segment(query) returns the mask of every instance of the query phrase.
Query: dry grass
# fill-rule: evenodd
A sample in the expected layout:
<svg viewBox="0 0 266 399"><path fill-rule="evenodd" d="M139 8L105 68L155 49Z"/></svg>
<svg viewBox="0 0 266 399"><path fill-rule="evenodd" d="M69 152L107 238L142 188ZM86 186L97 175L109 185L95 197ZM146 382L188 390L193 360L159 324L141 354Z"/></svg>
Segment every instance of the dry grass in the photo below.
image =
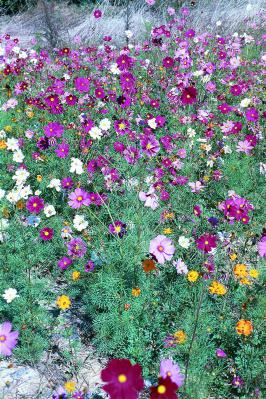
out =
<svg viewBox="0 0 266 399"><path fill-rule="evenodd" d="M92 14L92 9L89 5L81 7L68 6L62 1L54 1L48 12L48 22L42 0L40 0L38 6L34 9L11 18L5 17L0 17L0 34L7 33L20 38L22 45L29 45L31 38L37 35L43 44L69 44L75 36L80 36L83 42L94 44L100 43L103 36L108 35L113 36L113 42L118 45L126 43L125 31L126 27L126 8L112 6L108 0L104 0L100 7L104 14L104 19L95 19ZM197 5L191 12L191 26L195 28L200 32L207 31L217 31L217 33L233 32L245 29L247 19L257 22L258 14L263 10L264 0L197 0ZM146 38L151 26L163 24L166 19L166 10L161 7L151 8L146 5L145 0L134 0L130 10L130 29L133 33L133 41L141 41ZM217 21L221 21L221 26L216 25Z"/></svg>

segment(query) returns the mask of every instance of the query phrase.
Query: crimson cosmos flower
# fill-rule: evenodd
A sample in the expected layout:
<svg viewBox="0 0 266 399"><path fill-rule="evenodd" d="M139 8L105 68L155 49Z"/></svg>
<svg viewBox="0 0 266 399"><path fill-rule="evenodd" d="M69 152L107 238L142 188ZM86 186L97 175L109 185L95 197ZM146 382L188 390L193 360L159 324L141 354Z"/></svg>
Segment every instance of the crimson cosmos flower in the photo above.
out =
<svg viewBox="0 0 266 399"><path fill-rule="evenodd" d="M112 399L138 399L138 392L142 390L144 386L144 382L141 374L142 370L140 364L132 365L128 359L111 359L104 370L102 370L101 375L102 381L106 383L103 387L103 390L109 394Z"/></svg>

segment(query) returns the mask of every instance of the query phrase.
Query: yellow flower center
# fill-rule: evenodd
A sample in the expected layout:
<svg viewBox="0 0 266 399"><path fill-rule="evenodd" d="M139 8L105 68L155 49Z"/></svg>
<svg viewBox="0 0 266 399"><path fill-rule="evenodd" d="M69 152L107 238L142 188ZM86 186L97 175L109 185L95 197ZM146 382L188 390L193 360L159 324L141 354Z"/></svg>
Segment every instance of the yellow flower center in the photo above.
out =
<svg viewBox="0 0 266 399"><path fill-rule="evenodd" d="M164 394L166 391L166 387L163 385L159 385L157 389L157 392L160 394Z"/></svg>
<svg viewBox="0 0 266 399"><path fill-rule="evenodd" d="M6 339L7 338L3 335L1 335L0 338L0 342L4 342Z"/></svg>
<svg viewBox="0 0 266 399"><path fill-rule="evenodd" d="M205 245L208 245L210 243L207 241L205 241Z"/></svg>
<svg viewBox="0 0 266 399"><path fill-rule="evenodd" d="M125 124L123 123L121 123L117 126L119 126L119 129L124 129L125 128Z"/></svg>
<svg viewBox="0 0 266 399"><path fill-rule="evenodd" d="M34 208L37 207L37 203L33 203L33 206Z"/></svg>
<svg viewBox="0 0 266 399"><path fill-rule="evenodd" d="M163 252L164 248L162 246L158 246L158 248L157 248L159 252Z"/></svg>
<svg viewBox="0 0 266 399"><path fill-rule="evenodd" d="M47 232L46 230L44 233L45 236L48 236L49 234L48 230Z"/></svg>
<svg viewBox="0 0 266 399"><path fill-rule="evenodd" d="M125 383L127 380L127 379L126 375L122 374L121 373L118 377L118 381L121 383Z"/></svg>
<svg viewBox="0 0 266 399"><path fill-rule="evenodd" d="M78 196L77 199L78 201L82 201L83 199L83 197L82 196Z"/></svg>

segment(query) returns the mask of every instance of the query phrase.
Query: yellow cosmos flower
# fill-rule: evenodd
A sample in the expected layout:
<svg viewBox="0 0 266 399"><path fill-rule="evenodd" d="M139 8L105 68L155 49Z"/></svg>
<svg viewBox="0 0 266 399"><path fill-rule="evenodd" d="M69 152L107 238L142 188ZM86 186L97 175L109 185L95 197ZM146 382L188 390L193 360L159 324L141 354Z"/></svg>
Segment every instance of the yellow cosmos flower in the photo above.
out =
<svg viewBox="0 0 266 399"><path fill-rule="evenodd" d="M244 264L237 264L234 269L234 273L237 278L243 278L247 277L248 274L246 265Z"/></svg>
<svg viewBox="0 0 266 399"><path fill-rule="evenodd" d="M182 330L179 330L177 331L173 334L175 342L179 343L177 344L182 344L186 342L187 338L187 337L186 333Z"/></svg>
<svg viewBox="0 0 266 399"><path fill-rule="evenodd" d="M77 281L80 277L80 274L82 274L78 271L73 271L72 273L72 277L73 281Z"/></svg>
<svg viewBox="0 0 266 399"><path fill-rule="evenodd" d="M58 297L56 303L59 308L63 310L64 310L68 309L71 305L71 302L69 297L65 295L62 295Z"/></svg>
<svg viewBox="0 0 266 399"><path fill-rule="evenodd" d="M251 269L249 272L250 277L257 279L259 276L259 272L255 269Z"/></svg>
<svg viewBox="0 0 266 399"><path fill-rule="evenodd" d="M136 287L132 289L132 296L136 297L140 296L141 292L141 289L138 287Z"/></svg>
<svg viewBox="0 0 266 399"><path fill-rule="evenodd" d="M69 393L70 393L74 392L76 384L74 381L67 381L64 385L65 390Z"/></svg>
<svg viewBox="0 0 266 399"><path fill-rule="evenodd" d="M227 291L226 287L222 284L217 281L213 281L211 285L209 287L209 291L211 294L220 295L225 295Z"/></svg>
<svg viewBox="0 0 266 399"><path fill-rule="evenodd" d="M193 270L192 270L188 272L187 277L188 281L191 282L196 282L199 277L199 273L197 271Z"/></svg>

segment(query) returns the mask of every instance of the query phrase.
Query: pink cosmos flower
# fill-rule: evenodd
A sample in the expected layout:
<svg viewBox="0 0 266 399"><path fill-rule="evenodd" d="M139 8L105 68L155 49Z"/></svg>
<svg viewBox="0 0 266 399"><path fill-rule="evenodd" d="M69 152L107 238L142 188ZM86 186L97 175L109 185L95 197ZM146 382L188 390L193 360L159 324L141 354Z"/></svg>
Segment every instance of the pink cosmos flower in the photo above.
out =
<svg viewBox="0 0 266 399"><path fill-rule="evenodd" d="M226 358L227 356L227 355L221 348L217 348L216 351L216 353L217 357Z"/></svg>
<svg viewBox="0 0 266 399"><path fill-rule="evenodd" d="M266 257L266 236L264 236L258 244L257 246L259 254L262 257Z"/></svg>
<svg viewBox="0 0 266 399"><path fill-rule="evenodd" d="M185 274L185 276L188 272L188 269L186 265L183 261L183 260L179 258L177 261L173 261L173 264L176 269L177 273L180 274Z"/></svg>
<svg viewBox="0 0 266 399"><path fill-rule="evenodd" d="M75 191L68 195L70 200L68 203L70 207L74 209L79 209L81 206L86 205L84 206L89 206L90 204L89 194L84 190L80 188L77 188Z"/></svg>
<svg viewBox="0 0 266 399"><path fill-rule="evenodd" d="M8 321L3 323L0 326L0 353L4 356L10 356L12 353L12 349L16 346L19 333L20 332L16 331L11 332L12 328L12 324Z"/></svg>
<svg viewBox="0 0 266 399"><path fill-rule="evenodd" d="M174 364L172 360L170 359L163 359L160 364L160 375L163 379L164 378L170 377L171 381L175 383L178 387L182 386L184 381L184 375L180 373L180 368L178 364Z"/></svg>
<svg viewBox="0 0 266 399"><path fill-rule="evenodd" d="M166 260L171 260L175 251L175 248L173 244L171 239L163 235L159 235L152 240L151 240L149 248L149 252L155 256L159 264L164 264Z"/></svg>
<svg viewBox="0 0 266 399"><path fill-rule="evenodd" d="M199 193L203 188L204 187L200 181L195 181L197 182L192 182L187 184L190 186L192 192L195 193Z"/></svg>
<svg viewBox="0 0 266 399"><path fill-rule="evenodd" d="M238 142L236 151L239 152L243 152L247 155L250 155L250 151L254 148L253 147L250 142L251 141L245 140L244 141L240 141Z"/></svg>
<svg viewBox="0 0 266 399"><path fill-rule="evenodd" d="M158 197L156 193L155 194L155 189L151 186L148 191L147 193L141 191L140 193L139 191L139 198L141 201L145 201L145 202L144 206L149 207L153 210L155 210L159 205L158 201Z"/></svg>

